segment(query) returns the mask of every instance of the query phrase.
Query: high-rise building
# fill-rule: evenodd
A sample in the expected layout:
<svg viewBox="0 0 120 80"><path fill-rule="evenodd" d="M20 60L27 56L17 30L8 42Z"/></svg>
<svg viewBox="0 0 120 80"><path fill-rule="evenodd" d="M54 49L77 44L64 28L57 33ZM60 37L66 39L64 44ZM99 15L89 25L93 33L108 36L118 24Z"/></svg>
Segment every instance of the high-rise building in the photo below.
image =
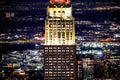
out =
<svg viewBox="0 0 120 80"><path fill-rule="evenodd" d="M47 8L47 15L45 23L45 38L44 55L44 80L77 80L77 68L76 64L77 64L76 58L76 54L75 37L75 28L74 19L72 15L72 8L70 0L50 0L49 4Z"/></svg>

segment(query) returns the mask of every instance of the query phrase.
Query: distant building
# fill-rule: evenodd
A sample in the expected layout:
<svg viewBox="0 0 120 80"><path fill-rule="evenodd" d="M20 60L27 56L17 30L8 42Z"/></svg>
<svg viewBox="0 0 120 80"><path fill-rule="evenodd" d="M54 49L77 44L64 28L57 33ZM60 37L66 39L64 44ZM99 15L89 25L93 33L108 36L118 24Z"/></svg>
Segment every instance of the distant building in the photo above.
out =
<svg viewBox="0 0 120 80"><path fill-rule="evenodd" d="M83 74L82 76L83 72L83 61L80 59L77 60L78 70L78 80L82 80Z"/></svg>
<svg viewBox="0 0 120 80"><path fill-rule="evenodd" d="M83 63L83 75L81 76L83 76L82 80L93 80L94 79L93 72L94 63L94 59L88 58L84 58L82 59Z"/></svg>

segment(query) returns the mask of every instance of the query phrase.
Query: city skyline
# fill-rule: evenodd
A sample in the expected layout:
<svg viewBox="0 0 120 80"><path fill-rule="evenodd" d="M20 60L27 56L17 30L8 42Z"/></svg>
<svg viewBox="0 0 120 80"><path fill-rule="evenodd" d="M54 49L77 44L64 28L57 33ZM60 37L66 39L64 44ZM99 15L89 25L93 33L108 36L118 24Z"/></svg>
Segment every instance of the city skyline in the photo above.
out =
<svg viewBox="0 0 120 80"><path fill-rule="evenodd" d="M0 70L0 79L4 80L9 79L14 80L14 79L37 80L43 80L45 75L46 80L50 79L52 80L57 78L54 76L59 76L57 79L63 76L64 79L73 79L73 72L74 74L74 78L77 78L79 80L83 80L87 79L91 80L96 79L105 80L103 79L119 80L120 78L120 39L120 5L119 1L115 0L71 0L72 10L67 8L60 10L59 7L61 6L70 8L70 5L57 5L59 9L53 9L54 5L50 4L49 3L49 0L24 0L26 1L20 0L1 0L0 3L0 58L1 56L0 63L1 65ZM66 15L66 13L69 14L70 15ZM73 66L78 68L73 68ZM69 16L72 15L72 17Z"/></svg>

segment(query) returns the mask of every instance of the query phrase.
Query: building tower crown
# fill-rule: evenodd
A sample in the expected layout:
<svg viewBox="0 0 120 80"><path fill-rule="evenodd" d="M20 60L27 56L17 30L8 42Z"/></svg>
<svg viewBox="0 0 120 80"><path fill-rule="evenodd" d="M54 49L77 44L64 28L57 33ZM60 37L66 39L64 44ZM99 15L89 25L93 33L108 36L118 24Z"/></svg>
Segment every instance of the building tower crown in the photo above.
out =
<svg viewBox="0 0 120 80"><path fill-rule="evenodd" d="M66 3L71 1L69 0L50 0L50 2L47 9L47 17L45 23L45 45L75 45L75 28L74 19L72 15L72 8L71 3Z"/></svg>
<svg viewBox="0 0 120 80"><path fill-rule="evenodd" d="M51 3L69 3L71 1L69 0L50 0Z"/></svg>

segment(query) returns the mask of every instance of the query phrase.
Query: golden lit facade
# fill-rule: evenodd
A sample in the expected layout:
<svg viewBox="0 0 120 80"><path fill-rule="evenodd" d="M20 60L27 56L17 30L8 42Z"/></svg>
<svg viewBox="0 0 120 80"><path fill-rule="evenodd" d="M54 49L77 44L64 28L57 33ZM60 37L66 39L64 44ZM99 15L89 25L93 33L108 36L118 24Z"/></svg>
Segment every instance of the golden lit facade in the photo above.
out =
<svg viewBox="0 0 120 80"><path fill-rule="evenodd" d="M44 55L44 80L77 80L77 68L76 63L77 65L76 58L76 54L75 37L75 33L74 18L72 16L72 7L70 1L71 0L58 0L58 3L57 0L50 0L49 7L48 5L47 12L47 17L45 23L45 38Z"/></svg>
<svg viewBox="0 0 120 80"><path fill-rule="evenodd" d="M75 45L75 33L74 20L72 16L72 5L71 7L70 3L59 3L61 4L57 3L56 4L54 3L50 3L47 9L47 18L45 22L45 45Z"/></svg>

